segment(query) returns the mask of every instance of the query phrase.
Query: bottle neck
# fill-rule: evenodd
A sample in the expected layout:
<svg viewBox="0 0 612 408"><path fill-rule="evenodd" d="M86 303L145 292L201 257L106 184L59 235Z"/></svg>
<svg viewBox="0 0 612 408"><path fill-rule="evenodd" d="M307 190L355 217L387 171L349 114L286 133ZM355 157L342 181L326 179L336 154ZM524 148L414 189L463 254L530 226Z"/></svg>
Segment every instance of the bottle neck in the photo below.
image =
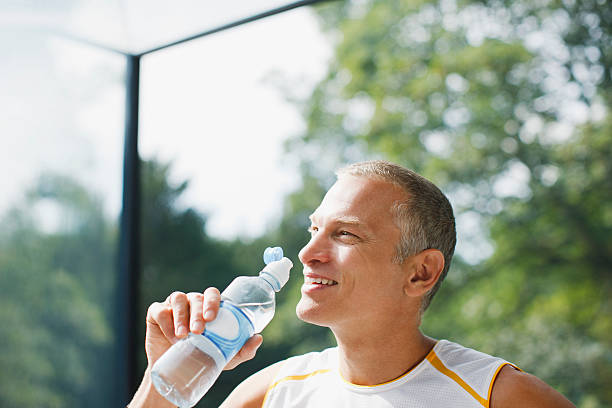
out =
<svg viewBox="0 0 612 408"><path fill-rule="evenodd" d="M276 292L280 291L281 287L280 282L272 275L264 271L262 271L259 276L267 283L271 286L274 291Z"/></svg>

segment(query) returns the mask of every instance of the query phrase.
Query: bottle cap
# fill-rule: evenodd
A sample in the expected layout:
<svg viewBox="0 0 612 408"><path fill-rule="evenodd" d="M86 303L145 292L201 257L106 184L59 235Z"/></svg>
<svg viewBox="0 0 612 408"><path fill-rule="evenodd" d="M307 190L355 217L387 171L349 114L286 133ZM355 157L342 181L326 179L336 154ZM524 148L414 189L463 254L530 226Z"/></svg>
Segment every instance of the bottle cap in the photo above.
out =
<svg viewBox="0 0 612 408"><path fill-rule="evenodd" d="M283 251L281 247L267 247L263 255L264 261L267 265L261 272L269 275L273 277L275 281L273 285L275 291L279 291L288 281L291 269L293 265L290 259L283 257Z"/></svg>
<svg viewBox="0 0 612 408"><path fill-rule="evenodd" d="M263 255L263 259L266 265L272 262L281 260L283 257L283 251L281 247L267 247L264 252Z"/></svg>

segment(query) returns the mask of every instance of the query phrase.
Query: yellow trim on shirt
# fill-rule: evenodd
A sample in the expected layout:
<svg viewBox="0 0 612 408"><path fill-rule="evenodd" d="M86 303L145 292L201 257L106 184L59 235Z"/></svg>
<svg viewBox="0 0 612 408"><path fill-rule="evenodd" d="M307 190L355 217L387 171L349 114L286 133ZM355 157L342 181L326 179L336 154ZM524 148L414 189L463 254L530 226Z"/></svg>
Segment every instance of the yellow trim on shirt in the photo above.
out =
<svg viewBox="0 0 612 408"><path fill-rule="evenodd" d="M427 356L427 360L440 372L453 380L474 398L484 407L488 407L488 401L483 398L469 385L458 375L454 372L446 367L434 352Z"/></svg>
<svg viewBox="0 0 612 408"><path fill-rule="evenodd" d="M321 369L310 373L302 375L287 376L275 382L271 387L272 389L280 383L285 381L296 380L303 380L316 375L326 373L330 371L329 369Z"/></svg>
<svg viewBox="0 0 612 408"><path fill-rule="evenodd" d="M494 382L502 368L507 365L509 365L509 363L505 363L505 364L500 365L495 372L491 380L489 387L486 408L490 408L490 403L493 386Z"/></svg>
<svg viewBox="0 0 612 408"><path fill-rule="evenodd" d="M262 403L262 407L264 407L267 400L268 396L272 389L276 387L280 383L287 381L296 380L304 380L315 375L322 374L326 373L330 371L329 369L320 369L307 374L301 375L287 376L280 379L270 385L267 390Z"/></svg>
<svg viewBox="0 0 612 408"><path fill-rule="evenodd" d="M507 362L500 365L495 372L491 380L487 396L487 403L486 408L490 408L490 404L493 386L496 379L502 368L508 365L514 368L519 371L523 371L521 369L513 364Z"/></svg>
<svg viewBox="0 0 612 408"><path fill-rule="evenodd" d="M456 373L446 367L439 358L433 348L425 358L440 372L453 380L481 404L484 408L489 408L493 385L499 373L504 366L509 365L522 372L520 368L510 363L502 363L496 370L492 378L490 383L486 400L482 397ZM295 381L304 380L313 376L330 372L330 369L320 369L310 373L299 375L287 376L280 379L270 385L267 390L262 403L262 408L265 406L269 393L279 384L286 381ZM345 382L353 386L368 388L373 388L394 382L404 377L414 370L420 364L418 364L399 377L395 379L376 385L362 385L354 384L344 379L340 373L340 378Z"/></svg>

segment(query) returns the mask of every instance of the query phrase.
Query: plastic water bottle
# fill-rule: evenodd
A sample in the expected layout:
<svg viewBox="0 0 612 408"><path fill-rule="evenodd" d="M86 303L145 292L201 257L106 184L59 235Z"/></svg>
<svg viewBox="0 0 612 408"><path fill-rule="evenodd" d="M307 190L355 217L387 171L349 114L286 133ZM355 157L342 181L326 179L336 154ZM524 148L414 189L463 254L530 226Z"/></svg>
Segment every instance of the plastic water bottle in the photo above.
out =
<svg viewBox="0 0 612 408"><path fill-rule="evenodd" d="M159 393L172 403L182 408L192 407L201 399L214 383L229 360L231 360L253 334L261 332L273 317L275 310L275 292L279 291L289 279L289 271L293 264L288 258L284 258L282 248L276 247L264 250L264 261L266 265L258 276L238 277L222 292L220 308L217 317L212 322L207 323L205 331L202 335L190 334L172 346L153 366L151 375L153 383Z"/></svg>

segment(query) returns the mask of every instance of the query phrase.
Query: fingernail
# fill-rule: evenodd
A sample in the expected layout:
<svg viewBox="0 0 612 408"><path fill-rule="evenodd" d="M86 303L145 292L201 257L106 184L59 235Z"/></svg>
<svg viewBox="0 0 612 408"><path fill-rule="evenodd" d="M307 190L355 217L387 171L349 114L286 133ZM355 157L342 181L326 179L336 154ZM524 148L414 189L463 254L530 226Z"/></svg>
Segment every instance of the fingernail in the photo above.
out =
<svg viewBox="0 0 612 408"><path fill-rule="evenodd" d="M204 316L203 316L205 320L209 321L213 320L214 316L214 312L211 310L207 310L204 314Z"/></svg>
<svg viewBox="0 0 612 408"><path fill-rule="evenodd" d="M181 336L183 336L187 334L187 328L184 326L182 325L178 327L176 331L176 335L180 337Z"/></svg>
<svg viewBox="0 0 612 408"><path fill-rule="evenodd" d="M204 323L200 321L196 321L191 324L191 331L194 332L202 332L204 329Z"/></svg>

